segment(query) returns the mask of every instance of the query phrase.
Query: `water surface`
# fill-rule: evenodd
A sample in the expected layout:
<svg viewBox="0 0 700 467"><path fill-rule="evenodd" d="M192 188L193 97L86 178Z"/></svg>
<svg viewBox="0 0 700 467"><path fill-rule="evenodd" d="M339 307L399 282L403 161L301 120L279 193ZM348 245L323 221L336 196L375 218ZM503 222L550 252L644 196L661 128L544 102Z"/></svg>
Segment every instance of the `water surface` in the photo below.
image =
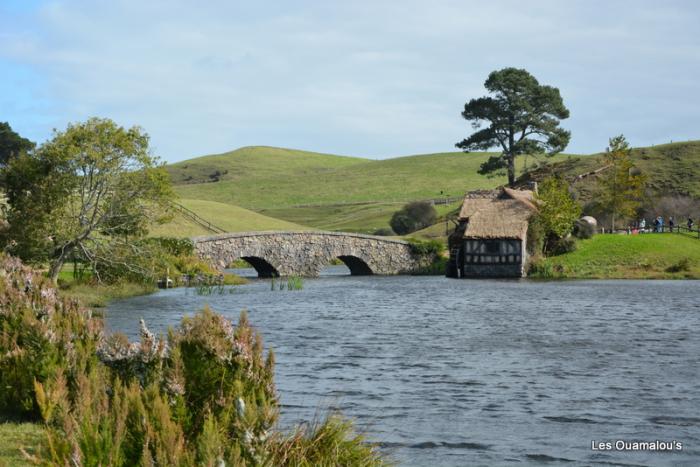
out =
<svg viewBox="0 0 700 467"><path fill-rule="evenodd" d="M226 295L197 296L192 289L174 289L112 303L106 314L108 327L137 337L139 318L143 317L151 329L161 331L206 304L235 321L243 308L277 356L276 382L282 405L283 426L311 419L328 408L338 408L351 417L401 465L635 465L700 465L700 281L592 281L546 282L494 280L452 280L439 277L344 277L345 267L327 268L325 277L305 281L302 291L270 291L269 280L255 280ZM591 450L591 441L681 441L682 452L604 452Z"/></svg>

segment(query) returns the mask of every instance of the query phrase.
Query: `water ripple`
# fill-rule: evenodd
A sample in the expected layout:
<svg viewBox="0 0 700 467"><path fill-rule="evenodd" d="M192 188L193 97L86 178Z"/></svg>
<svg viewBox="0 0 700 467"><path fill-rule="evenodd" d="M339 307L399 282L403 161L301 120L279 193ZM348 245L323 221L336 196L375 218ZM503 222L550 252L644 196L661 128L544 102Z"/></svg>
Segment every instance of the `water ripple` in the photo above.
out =
<svg viewBox="0 0 700 467"><path fill-rule="evenodd" d="M202 297L184 289L166 290L150 296L127 299L110 305L106 314L108 327L135 336L138 332L138 318L143 317L151 328L162 331L206 304L234 320L244 308L277 356L276 381L281 400L281 423L284 428L304 420L315 420L328 409L339 409L356 420L358 427L402 465L500 465L514 463L525 465L700 465L700 384L700 311L697 281L603 281L539 282L496 280L473 281L449 280L439 277L326 277L305 282L303 291L271 292L267 281L252 281L232 294ZM591 440L680 440L688 447L673 453L592 451Z"/></svg>

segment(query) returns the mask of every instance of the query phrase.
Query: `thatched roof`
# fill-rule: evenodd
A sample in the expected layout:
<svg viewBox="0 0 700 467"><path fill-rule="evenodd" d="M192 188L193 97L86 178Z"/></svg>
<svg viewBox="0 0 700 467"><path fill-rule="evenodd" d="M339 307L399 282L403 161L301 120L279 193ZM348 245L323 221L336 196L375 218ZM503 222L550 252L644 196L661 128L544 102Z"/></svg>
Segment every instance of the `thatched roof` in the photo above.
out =
<svg viewBox="0 0 700 467"><path fill-rule="evenodd" d="M465 197L459 216L460 221L467 221L466 228L464 232L464 238L498 238L523 239L527 233L528 221L533 212L537 209L533 201L533 191L515 190L508 188L503 188L499 190L468 193Z"/></svg>

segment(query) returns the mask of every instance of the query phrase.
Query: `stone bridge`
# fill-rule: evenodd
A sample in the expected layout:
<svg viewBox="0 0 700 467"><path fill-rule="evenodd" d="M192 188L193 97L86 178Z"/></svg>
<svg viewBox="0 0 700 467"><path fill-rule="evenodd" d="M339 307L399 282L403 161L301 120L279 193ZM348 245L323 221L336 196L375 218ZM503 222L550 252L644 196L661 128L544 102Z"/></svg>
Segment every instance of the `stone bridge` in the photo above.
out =
<svg viewBox="0 0 700 467"><path fill-rule="evenodd" d="M369 235L337 232L307 231L300 232L269 231L271 232L253 232L231 233L193 238L195 253L202 259L219 269L223 269L238 259L243 259L253 266L260 277L271 277L296 275L308 277L317 276L322 268L337 258L346 264L352 275L362 275L379 274L383 275L408 274L430 264L433 259L431 255L420 255L414 254L410 244L404 241Z"/></svg>

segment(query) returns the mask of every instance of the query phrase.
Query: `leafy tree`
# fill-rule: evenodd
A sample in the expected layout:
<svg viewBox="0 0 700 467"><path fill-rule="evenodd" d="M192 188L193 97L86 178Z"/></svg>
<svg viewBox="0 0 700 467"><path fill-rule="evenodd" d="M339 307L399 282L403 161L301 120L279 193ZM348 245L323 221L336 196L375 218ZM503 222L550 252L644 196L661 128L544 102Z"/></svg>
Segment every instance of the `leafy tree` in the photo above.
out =
<svg viewBox="0 0 700 467"><path fill-rule="evenodd" d="M609 146L603 156L603 163L609 168L602 172L598 179L599 195L599 202L611 215L611 229L615 230L615 222L617 217L633 217L642 202L644 186L646 182L646 178L634 165L631 159L631 149L623 134L609 139Z"/></svg>
<svg viewBox="0 0 700 467"><path fill-rule="evenodd" d="M566 182L558 178L548 178L541 182L536 199L538 210L535 220L543 238L543 249L545 253L550 252L560 240L566 238L572 231L576 222L579 218L581 213L581 206L571 197Z"/></svg>
<svg viewBox="0 0 700 467"><path fill-rule="evenodd" d="M35 143L15 133L7 122L0 122L0 166L6 165L10 159L17 156L22 153L31 151L35 147Z"/></svg>
<svg viewBox="0 0 700 467"><path fill-rule="evenodd" d="M135 257L139 256L136 244L128 241L128 235L142 235L150 223L163 220L167 217L167 202L172 195L168 175L148 149L148 137L138 126L127 130L108 119L93 118L83 123L72 124L63 132L55 132L53 138L30 155L25 154L10 161L4 172L7 180L7 194L10 207L8 214L9 228L6 234L10 250L27 261L50 261L50 276L55 282L65 261L74 254L91 263L95 271L98 264L111 264L119 262L126 269L137 266L115 252L131 251Z"/></svg>
<svg viewBox="0 0 700 467"><path fill-rule="evenodd" d="M472 99L466 103L462 115L478 131L455 145L466 152L490 149L494 147L500 147L502 151L500 155L491 157L480 166L479 173L487 174L507 168L508 182L511 187L515 182L515 160L518 155L545 153L551 156L565 149L570 139L570 132L559 127L560 120L569 118L569 110L565 107L558 88L539 84L535 77L523 69L505 68L491 73L485 83L485 87L493 96ZM480 128L487 121L488 127Z"/></svg>
<svg viewBox="0 0 700 467"><path fill-rule="evenodd" d="M437 218L437 214L435 208L431 203L423 201L417 201L406 204L401 210L394 213L390 221L390 226L397 234L402 235L413 232L434 224Z"/></svg>

